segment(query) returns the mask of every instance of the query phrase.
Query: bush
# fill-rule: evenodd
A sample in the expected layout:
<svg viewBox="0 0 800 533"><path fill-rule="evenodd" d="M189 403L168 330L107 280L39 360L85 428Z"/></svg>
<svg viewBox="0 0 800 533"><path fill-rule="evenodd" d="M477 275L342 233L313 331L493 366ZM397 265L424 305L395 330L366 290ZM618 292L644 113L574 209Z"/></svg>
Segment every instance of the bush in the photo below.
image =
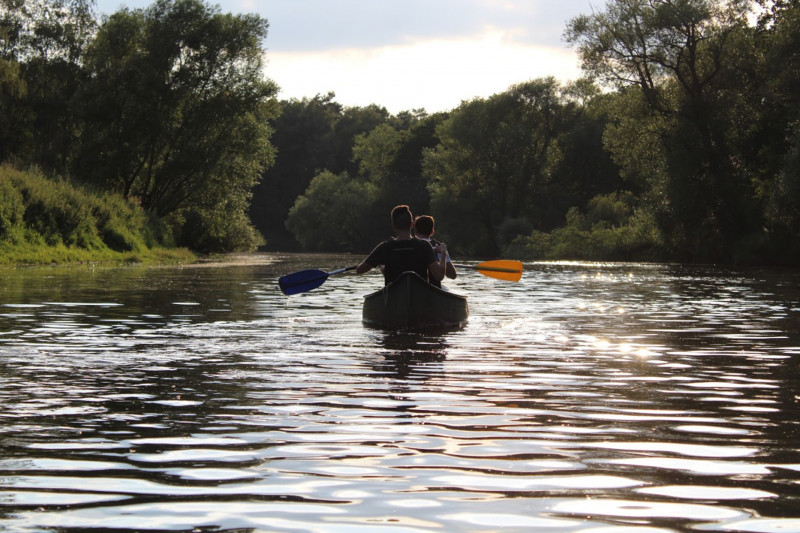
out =
<svg viewBox="0 0 800 533"><path fill-rule="evenodd" d="M550 251L552 248L552 239L550 234L539 231L534 231L528 236L518 236L509 244L503 248L503 255L507 257L511 257L532 260L544 260L550 258Z"/></svg>
<svg viewBox="0 0 800 533"><path fill-rule="evenodd" d="M239 210L230 210L221 204L218 210L212 211L191 208L179 211L168 218L167 223L174 231L180 243L194 250L205 253L224 253L236 251L252 251L264 244L264 240L254 227L245 213Z"/></svg>
<svg viewBox="0 0 800 533"><path fill-rule="evenodd" d="M568 211L565 226L548 233L536 231L527 236L517 238L504 248L504 255L531 260L569 260L620 261L653 260L662 257L663 241L653 216L644 210L638 210L634 208L635 197L629 193L622 192L594 197L588 204L588 215L583 215L575 206Z"/></svg>
<svg viewBox="0 0 800 533"><path fill-rule="evenodd" d="M105 193L102 197L92 199L92 215L96 221L99 235L104 245L112 250L121 252L140 251L159 244L157 239L153 237L148 217L142 209L119 196Z"/></svg>
<svg viewBox="0 0 800 533"><path fill-rule="evenodd" d="M13 186L9 177L4 174L0 174L0 239L11 239L22 230L23 226L24 206L22 194Z"/></svg>
<svg viewBox="0 0 800 533"><path fill-rule="evenodd" d="M122 260L134 260L150 253L153 247L172 244L169 234L158 220L148 216L141 207L115 194L97 195L62 180L49 179L35 171L24 172L7 166L0 166L0 243L5 255L4 262L58 262L83 261L95 256L113 260L114 254L125 254L115 257Z"/></svg>
<svg viewBox="0 0 800 533"><path fill-rule="evenodd" d="M389 206L385 210L377 210L378 198L378 187L374 184L353 178L347 173L335 174L329 171L324 171L314 177L303 195L299 196L290 211L285 226L306 251L370 250L380 236L391 232L388 222Z"/></svg>
<svg viewBox="0 0 800 533"><path fill-rule="evenodd" d="M636 199L632 193L628 191L619 191L608 194L596 196L589 201L588 206L587 220L591 225L603 221L607 222L615 226L620 226L625 225L632 215L636 201Z"/></svg>
<svg viewBox="0 0 800 533"><path fill-rule="evenodd" d="M498 241L501 247L508 245L514 241L517 237L530 234L533 229L532 225L525 217L521 217L517 218L505 218L499 226L497 230L497 235Z"/></svg>

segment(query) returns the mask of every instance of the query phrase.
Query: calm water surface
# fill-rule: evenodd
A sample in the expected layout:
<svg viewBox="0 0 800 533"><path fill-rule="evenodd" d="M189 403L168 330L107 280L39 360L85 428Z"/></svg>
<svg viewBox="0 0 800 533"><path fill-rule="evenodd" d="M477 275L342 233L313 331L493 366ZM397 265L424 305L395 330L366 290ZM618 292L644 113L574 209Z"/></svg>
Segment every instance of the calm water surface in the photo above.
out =
<svg viewBox="0 0 800 533"><path fill-rule="evenodd" d="M500 282L465 269L450 289L470 296L471 317L467 327L453 331L423 334L386 332L361 326L361 299L381 283L378 274L333 276L317 290L286 299L277 288L277 276L305 268L332 269L357 262L352 256L260 255L229 265L156 268L45 268L4 270L0 299L0 531L309 531L313 532L678 531L800 532L800 274L792 271L740 271L660 265L528 264L521 283Z"/></svg>

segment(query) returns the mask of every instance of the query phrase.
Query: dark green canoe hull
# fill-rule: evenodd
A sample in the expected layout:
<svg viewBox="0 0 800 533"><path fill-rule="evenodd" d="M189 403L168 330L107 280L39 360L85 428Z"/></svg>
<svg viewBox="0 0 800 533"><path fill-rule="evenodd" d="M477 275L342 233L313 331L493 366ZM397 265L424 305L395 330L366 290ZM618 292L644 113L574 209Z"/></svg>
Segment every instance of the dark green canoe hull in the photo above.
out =
<svg viewBox="0 0 800 533"><path fill-rule="evenodd" d="M414 273L406 272L399 279L379 290L366 296L363 308L363 322L368 326L392 329L424 329L460 326L467 322L469 313L466 297L448 292L431 285Z"/></svg>

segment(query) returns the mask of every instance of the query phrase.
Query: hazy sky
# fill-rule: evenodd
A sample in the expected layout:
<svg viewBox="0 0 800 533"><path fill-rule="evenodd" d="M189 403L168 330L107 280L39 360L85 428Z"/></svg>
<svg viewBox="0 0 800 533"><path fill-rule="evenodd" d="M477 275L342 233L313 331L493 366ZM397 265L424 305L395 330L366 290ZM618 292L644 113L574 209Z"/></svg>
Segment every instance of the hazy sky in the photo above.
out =
<svg viewBox="0 0 800 533"><path fill-rule="evenodd" d="M266 75L280 85L280 99L309 97L334 91L338 102L348 106L362 106L374 103L384 106L392 113L419 108L432 112L454 109L463 101L504 91L512 84L551 75L561 80L575 79L581 74L575 54L561 39L567 21L580 14L603 9L604 0L220 0L210 0L225 12L255 12L269 20ZM139 8L152 4L150 0L97 0L98 11L109 14L122 7Z"/></svg>

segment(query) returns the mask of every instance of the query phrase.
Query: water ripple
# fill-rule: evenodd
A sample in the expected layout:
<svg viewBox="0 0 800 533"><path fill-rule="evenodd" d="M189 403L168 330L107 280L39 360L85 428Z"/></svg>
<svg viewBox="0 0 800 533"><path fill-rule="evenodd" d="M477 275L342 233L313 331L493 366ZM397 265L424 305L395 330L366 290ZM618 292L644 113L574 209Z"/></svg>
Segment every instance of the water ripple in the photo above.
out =
<svg viewBox="0 0 800 533"><path fill-rule="evenodd" d="M361 326L361 297L375 287L376 277L342 276L307 294L285 299L274 286L278 275L327 262L351 265L353 257L274 256L256 265L155 270L141 269L11 271L0 301L0 491L0 531L158 530L359 531L638 531L800 531L800 450L797 445L800 368L799 278L793 272L742 272L661 265L557 263L528 264L522 283L508 284L464 272L450 290L469 294L472 315L466 327L444 333L382 332Z"/></svg>

